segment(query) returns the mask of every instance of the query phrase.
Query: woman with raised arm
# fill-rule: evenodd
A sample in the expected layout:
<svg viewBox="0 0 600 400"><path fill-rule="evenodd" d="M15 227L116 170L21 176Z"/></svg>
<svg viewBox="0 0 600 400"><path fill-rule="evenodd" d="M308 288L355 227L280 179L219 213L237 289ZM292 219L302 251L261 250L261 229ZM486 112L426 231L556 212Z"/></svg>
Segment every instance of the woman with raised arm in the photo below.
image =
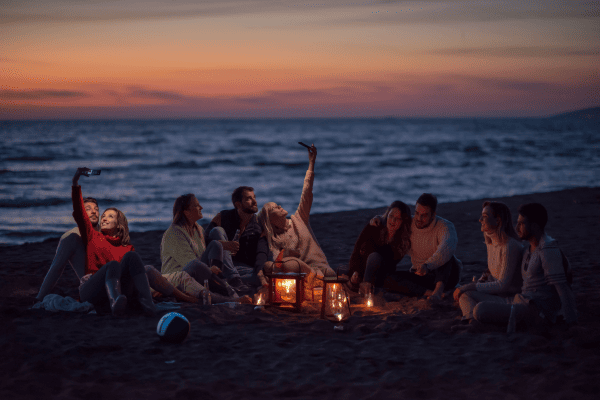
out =
<svg viewBox="0 0 600 400"><path fill-rule="evenodd" d="M80 176L91 170L87 168L78 168L72 180L72 189L73 215L79 229L82 240L86 248L85 274L81 280L79 291L81 300L91 302L98 313L106 313L111 312L115 316L120 316L124 314L130 305L137 303L146 316L155 316L156 310L152 298L143 262L130 243L129 233L127 220L124 214L116 208L108 208L102 215L100 221L100 231L95 230L85 210L81 188L78 183Z"/></svg>
<svg viewBox="0 0 600 400"><path fill-rule="evenodd" d="M306 293L311 293L316 276L330 276L336 274L329 265L327 259L318 242L311 228L309 219L313 198L314 166L317 154L317 148L313 145L308 149L309 165L305 177L300 202L296 211L290 218L286 218L288 212L279 205L273 202L266 203L259 212L258 218L264 229L263 233L266 237L273 258L282 261L287 261L283 265L291 270L285 272L297 272L299 267L301 271L307 273L305 280ZM268 269L273 268L273 262L267 262L264 267Z"/></svg>
<svg viewBox="0 0 600 400"><path fill-rule="evenodd" d="M410 239L412 219L410 209L406 204L400 201L394 201L388 208L383 218L386 223L375 226L367 223L356 242L349 262L350 288L355 291L361 287L363 292L369 292L373 286L381 287L386 277L395 272L396 266L409 250L411 245Z"/></svg>
<svg viewBox="0 0 600 400"><path fill-rule="evenodd" d="M463 316L463 320L469 320L473 318L473 311L479 302L491 302L509 304L515 294L521 290L522 279L520 269L522 259L523 247L512 223L511 212L505 203L487 201L483 203L481 216L479 220L487 249L487 259L489 273L485 272L478 281L465 284L457 288L454 292L454 299L459 303Z"/></svg>
<svg viewBox="0 0 600 400"><path fill-rule="evenodd" d="M205 289L202 285L204 281L208 280L212 301L216 303L223 302L235 302L250 303L252 299L248 296L239 297L232 287L225 280L220 278L223 255L223 247L221 242L214 240L207 246L205 241L204 232L197 221L202 218L202 207L194 194L189 193L178 197L174 202L173 211L173 222L164 234L161 243L162 275L171 285L194 298L200 297ZM148 269L151 286L162 293L170 291L167 285L157 276L152 275L152 269Z"/></svg>

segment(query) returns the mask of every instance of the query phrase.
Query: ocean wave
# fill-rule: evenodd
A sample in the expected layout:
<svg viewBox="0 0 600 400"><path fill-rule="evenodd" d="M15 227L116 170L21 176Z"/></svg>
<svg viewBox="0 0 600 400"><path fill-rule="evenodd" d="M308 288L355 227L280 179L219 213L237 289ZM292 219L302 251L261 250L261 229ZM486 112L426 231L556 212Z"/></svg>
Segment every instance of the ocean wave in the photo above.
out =
<svg viewBox="0 0 600 400"><path fill-rule="evenodd" d="M0 208L27 208L40 207L57 206L67 204L71 204L72 202L70 198L48 198L42 199L20 198L14 199L4 199L0 200Z"/></svg>

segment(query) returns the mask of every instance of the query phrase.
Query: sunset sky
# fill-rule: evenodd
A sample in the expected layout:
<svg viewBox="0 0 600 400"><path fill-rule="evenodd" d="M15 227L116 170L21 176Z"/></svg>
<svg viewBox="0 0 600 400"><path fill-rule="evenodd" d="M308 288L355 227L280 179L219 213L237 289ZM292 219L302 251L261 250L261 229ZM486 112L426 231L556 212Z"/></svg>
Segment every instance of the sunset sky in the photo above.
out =
<svg viewBox="0 0 600 400"><path fill-rule="evenodd" d="M0 119L169 118L252 118L397 116L404 117L540 116L600 105L600 1L375 1L323 0L317 4L288 0L193 1L179 0L150 1L0 0Z"/></svg>

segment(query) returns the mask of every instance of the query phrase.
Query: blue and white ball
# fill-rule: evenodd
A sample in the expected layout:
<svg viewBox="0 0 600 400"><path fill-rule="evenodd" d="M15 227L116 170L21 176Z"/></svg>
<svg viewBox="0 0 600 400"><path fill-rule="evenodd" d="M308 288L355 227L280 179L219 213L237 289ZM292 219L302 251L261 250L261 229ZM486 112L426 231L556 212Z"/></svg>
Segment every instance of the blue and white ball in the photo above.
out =
<svg viewBox="0 0 600 400"><path fill-rule="evenodd" d="M180 343L184 341L188 335L191 328L190 323L184 315L176 312L169 312L162 317L158 323L157 328L157 334L161 340L171 343Z"/></svg>

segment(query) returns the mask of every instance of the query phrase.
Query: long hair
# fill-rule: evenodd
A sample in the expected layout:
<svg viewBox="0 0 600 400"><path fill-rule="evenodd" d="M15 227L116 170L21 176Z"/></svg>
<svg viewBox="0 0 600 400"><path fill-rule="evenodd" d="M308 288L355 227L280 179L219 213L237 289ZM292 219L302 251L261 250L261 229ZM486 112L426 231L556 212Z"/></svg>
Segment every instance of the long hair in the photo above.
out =
<svg viewBox="0 0 600 400"><path fill-rule="evenodd" d="M116 208L112 207L105 210L102 215L103 216L107 211L112 210L116 212L117 216L117 227L116 225L117 234L116 236L120 238L122 246L126 246L130 244L130 239L128 226L128 222L123 212Z"/></svg>
<svg viewBox="0 0 600 400"><path fill-rule="evenodd" d="M410 241L412 218L410 209L408 205L401 201L393 201L387 209L384 215L384 220L387 221L387 217L394 208L398 209L401 213L401 220L402 222L400 228L394 233L391 243L403 254L407 253L411 246L411 239ZM387 222L385 227L382 232L384 243L388 233Z"/></svg>
<svg viewBox="0 0 600 400"><path fill-rule="evenodd" d="M510 237L520 240L514 228L511 213L509 207L505 204L501 202L489 201L485 201L482 206L482 209L489 206L492 211L493 217L501 219L496 229L496 234L500 243L507 243ZM485 244L491 244L492 240L490 236L484 233Z"/></svg>
<svg viewBox="0 0 600 400"><path fill-rule="evenodd" d="M191 202L195 195L191 193L187 193L189 194L182 195L177 198L174 203L173 210L173 224L180 225L185 225L186 219L184 213L185 210L188 209Z"/></svg>
<svg viewBox="0 0 600 400"><path fill-rule="evenodd" d="M275 208L277 204L273 202L266 202L257 215L259 223L262 225L263 230L263 234L266 236L269 248L274 257L276 257L278 249L274 246L273 239L273 228L271 224L269 215L271 210Z"/></svg>

